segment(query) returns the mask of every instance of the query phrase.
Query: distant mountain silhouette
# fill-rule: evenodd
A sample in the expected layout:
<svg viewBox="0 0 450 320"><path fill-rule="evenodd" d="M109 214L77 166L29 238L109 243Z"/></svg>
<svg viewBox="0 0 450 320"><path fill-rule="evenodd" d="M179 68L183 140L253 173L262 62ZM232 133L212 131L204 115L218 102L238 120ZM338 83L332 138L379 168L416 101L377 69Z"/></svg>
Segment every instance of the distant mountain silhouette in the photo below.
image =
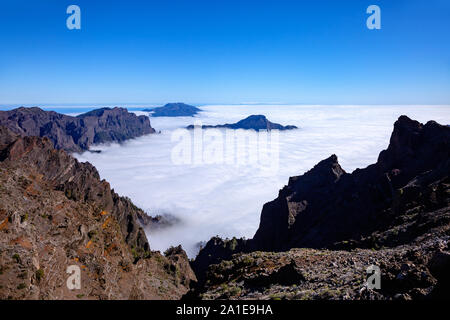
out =
<svg viewBox="0 0 450 320"><path fill-rule="evenodd" d="M152 117L168 117L189 116L193 116L202 110L194 106L183 103L169 103L161 107L151 108L144 109L143 111L150 112Z"/></svg>
<svg viewBox="0 0 450 320"><path fill-rule="evenodd" d="M53 142L53 146L57 149L63 149L69 152L79 152L87 150L93 144L112 142L123 142L125 140L156 132L151 126L148 116L137 116L133 113L129 113L126 108L103 108L94 110L80 115L76 117L69 116L52 111L45 111L37 107L29 108L22 107L8 111L0 111L0 124L6 127L15 133L21 136L32 136L47 137Z"/></svg>
<svg viewBox="0 0 450 320"><path fill-rule="evenodd" d="M205 125L201 128L218 128L241 129L266 130L270 131L274 129L277 130L286 130L297 129L297 126L289 125L285 126L275 123L270 122L264 115L252 115L233 124L213 125ZM186 129L193 129L195 125L189 125Z"/></svg>

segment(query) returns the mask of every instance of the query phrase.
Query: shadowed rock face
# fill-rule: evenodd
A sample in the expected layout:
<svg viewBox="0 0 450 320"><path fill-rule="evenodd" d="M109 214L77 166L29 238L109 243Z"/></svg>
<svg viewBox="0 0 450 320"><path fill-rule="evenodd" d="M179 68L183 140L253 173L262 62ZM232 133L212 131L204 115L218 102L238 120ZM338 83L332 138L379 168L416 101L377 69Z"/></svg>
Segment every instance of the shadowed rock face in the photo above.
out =
<svg viewBox="0 0 450 320"><path fill-rule="evenodd" d="M148 116L137 116L123 108L105 108L94 110L76 117L68 116L51 111L47 111L37 108L25 108L21 107L10 111L0 111L0 125L5 126L13 132L22 136L32 136L47 137L53 142L53 146L58 149L63 149L69 152L79 152L88 150L91 145L100 143L115 142L123 142L125 140L156 132L151 126Z"/></svg>
<svg viewBox="0 0 450 320"><path fill-rule="evenodd" d="M210 128L217 128L240 129L244 129L249 130L247 129L260 130L288 130L297 129L297 127L291 125L283 126L279 124L270 122L264 115L252 115L233 124L215 125L216 126L209 125L205 125L201 127L205 129ZM194 125L189 125L186 129L194 129Z"/></svg>
<svg viewBox="0 0 450 320"><path fill-rule="evenodd" d="M169 103L161 107L145 109L142 111L151 112L151 117L170 117L189 116L193 116L202 110L194 106L182 103Z"/></svg>
<svg viewBox="0 0 450 320"><path fill-rule="evenodd" d="M127 198L121 197L112 190L108 182L101 180L95 167L88 163L81 163L62 150L55 150L50 139L30 136L20 137L4 127L0 127L0 299L171 299L178 298L186 291L190 281L196 277L190 268L187 256L180 247L169 250L165 256L151 250L145 234L138 221L150 218ZM75 291L68 290L65 285L67 277L66 268L70 265L78 265L82 271L82 289Z"/></svg>
<svg viewBox="0 0 450 320"><path fill-rule="evenodd" d="M205 246L192 264L201 284L210 279L205 272L209 265L232 259L233 255L261 251L273 251L282 252L294 248L311 248L346 249L363 248L378 249L384 247L394 248L376 256L382 257L393 255L398 263L408 250L417 250L422 265L439 250L447 250L448 232L450 224L450 178L450 128L431 121L423 125L402 115L395 124L388 148L381 152L376 163L363 169L358 169L351 173L347 173L341 168L335 155L318 163L315 167L301 176L291 177L287 186L280 190L277 198L263 206L259 227L252 240L224 240L213 238ZM427 239L428 247L422 247L421 240L416 239ZM370 250L362 253L370 262ZM337 259L344 253L332 253L333 257ZM438 243L444 243L440 249L436 249ZM230 246L231 241L235 241L238 245ZM393 291L398 289L394 282Z"/></svg>
<svg viewBox="0 0 450 320"><path fill-rule="evenodd" d="M450 169L450 131L448 127L440 125L433 121L423 125L402 115L395 124L388 149L380 153L377 163L364 169L358 169L349 175L339 165L335 155L317 164L313 169L301 176L290 178L288 185L280 191L278 198L264 205L261 216L260 226L253 239L253 245L259 249L270 250L283 250L296 247L328 247L337 242L350 239L356 240L373 232L385 229L395 223L397 217L403 213L407 207L407 203L421 200L410 195L420 189L423 195L431 184L438 184L447 179ZM434 201L422 199L424 210L433 210L448 205L448 200L436 195Z"/></svg>

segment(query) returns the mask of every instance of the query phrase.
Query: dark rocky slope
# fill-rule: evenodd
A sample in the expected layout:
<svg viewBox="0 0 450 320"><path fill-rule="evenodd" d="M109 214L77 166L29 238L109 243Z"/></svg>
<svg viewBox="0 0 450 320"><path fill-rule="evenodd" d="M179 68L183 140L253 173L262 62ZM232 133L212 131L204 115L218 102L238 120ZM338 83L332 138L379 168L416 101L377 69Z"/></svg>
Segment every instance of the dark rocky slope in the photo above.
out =
<svg viewBox="0 0 450 320"><path fill-rule="evenodd" d="M358 169L349 175L342 169L334 155L316 165L313 169L301 176L290 178L288 185L280 191L278 198L264 205L261 215L260 226L253 239L253 246L265 250L283 250L296 247L329 247L337 242L351 239L358 240L376 231L382 231L403 221L398 219L413 207L418 207L420 212L429 212L448 206L448 194L446 193L450 169L450 129L431 121L423 125L402 115L395 124L388 148L380 153L377 163L364 169ZM382 245L390 245L398 243L385 243Z"/></svg>
<svg viewBox="0 0 450 320"><path fill-rule="evenodd" d="M342 169L334 155L316 165L313 169L301 176L291 178L288 185L281 190L277 199L264 205L261 215L260 225L253 239L247 240L239 239L227 240L212 238L200 252L193 265L202 285L207 285L198 292L213 292L217 287L206 284L214 282L214 266L208 267L221 261L240 259L255 251L280 252L279 256L290 261L295 260L297 269L304 259L312 259L311 255L328 255L335 266L344 267L339 263L346 254L341 251L303 251L307 256L299 260L287 250L294 248L321 248L347 250L358 250L363 265L370 262L384 266L384 271L389 279L388 291L382 292L380 298L391 298L398 293L404 293L411 297L419 290L417 297L436 297L436 291L448 284L448 277L435 270L448 265L449 249L448 245L450 218L450 178L450 128L431 121L423 125L402 115L395 124L388 149L381 152L377 163L364 169L358 169L349 174ZM260 271L268 276L278 268L276 263L268 271L257 265L247 269L239 267L231 269L231 279L227 276L220 278L225 281ZM415 266L409 268L411 274L400 275L399 267L404 261ZM325 279L326 270L315 267L314 271ZM397 276L405 280L408 284L389 281ZM343 275L338 271L325 282L338 278ZM356 298L356 287L351 287L349 295ZM420 284L422 271L428 279ZM435 259L439 260L440 267L432 266ZM334 284L334 290L342 289L339 284ZM295 293L289 297L299 298ZM245 290L253 291L244 285ZM351 271L356 275L360 271ZM266 259L269 254L262 254Z"/></svg>
<svg viewBox="0 0 450 320"><path fill-rule="evenodd" d="M450 256L448 242L449 227L444 228L430 229L438 234L427 234L410 244L376 250L365 249L343 250L334 250L302 248L279 252L254 251L249 253L235 254L229 259L210 266L206 275L207 281L201 286L197 287L183 298L188 299L270 299L274 300L287 299L310 300L392 300L450 299L448 271L450 267ZM378 265L381 271L381 289L371 289L366 285L367 275L366 269L371 265Z"/></svg>
<svg viewBox="0 0 450 320"><path fill-rule="evenodd" d="M150 112L151 117L170 117L189 116L193 116L202 110L194 106L183 103L169 103L161 107L157 107L153 108L145 109L142 111Z"/></svg>
<svg viewBox="0 0 450 320"><path fill-rule="evenodd" d="M170 249L165 256L151 250L145 234L138 221L148 219L143 211L138 208L128 199L117 195L105 180L100 180L97 170L90 163L80 163L64 151L54 149L50 139L35 137L20 137L4 127L0 128L0 299L75 299L79 298L96 299L139 299L178 298L186 291L191 279L195 279L184 251L180 248ZM67 266L76 264L82 269L82 290L69 291L65 284Z"/></svg>
<svg viewBox="0 0 450 320"><path fill-rule="evenodd" d="M292 125L283 126L279 124L270 122L264 115L252 115L233 124L213 125L203 125L202 127L203 129L212 128L218 128L239 129L243 129L250 130L248 129L259 130L288 130L297 129L297 127ZM189 125L186 129L194 129L194 125Z"/></svg>
<svg viewBox="0 0 450 320"><path fill-rule="evenodd" d="M137 116L123 108L104 108L91 111L76 117L69 116L50 111L45 111L39 108L26 108L22 107L8 111L0 111L0 125L4 126L16 133L22 136L32 136L47 137L53 142L53 146L58 149L63 149L69 152L79 152L87 150L93 144L112 142L123 142L125 140L156 132L151 126L148 116Z"/></svg>

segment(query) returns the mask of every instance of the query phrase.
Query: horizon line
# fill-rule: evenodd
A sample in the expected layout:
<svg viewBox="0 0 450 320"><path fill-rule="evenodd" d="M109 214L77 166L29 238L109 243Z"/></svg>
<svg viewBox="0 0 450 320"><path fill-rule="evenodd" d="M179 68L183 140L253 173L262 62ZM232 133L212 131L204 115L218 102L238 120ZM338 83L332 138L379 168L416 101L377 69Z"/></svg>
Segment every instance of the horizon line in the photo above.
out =
<svg viewBox="0 0 450 320"><path fill-rule="evenodd" d="M143 107L148 107L149 105L162 106L168 103L184 103L199 106L253 106L274 106L278 105L283 106L450 106L450 103L418 103L420 104L402 103L387 104L385 103L380 104L372 103L358 104L350 103L352 104L340 103L329 104L311 103L283 103L279 102L267 103L251 103L247 102L237 103L197 103L176 101L178 102L165 102L161 103L149 102L138 102L104 103L8 103L0 103L0 108L17 107L24 107L28 108L35 107L52 107L56 108L73 107L87 108L99 106L106 107L104 106L123 107L127 105L138 107L140 104Z"/></svg>

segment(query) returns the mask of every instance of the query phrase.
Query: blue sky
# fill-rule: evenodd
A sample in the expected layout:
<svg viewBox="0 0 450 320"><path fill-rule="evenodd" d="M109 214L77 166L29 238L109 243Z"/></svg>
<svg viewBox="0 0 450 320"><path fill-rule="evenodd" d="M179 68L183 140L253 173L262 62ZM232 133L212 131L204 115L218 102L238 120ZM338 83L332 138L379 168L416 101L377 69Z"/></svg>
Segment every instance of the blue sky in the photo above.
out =
<svg viewBox="0 0 450 320"><path fill-rule="evenodd" d="M160 103L174 101L193 103L288 103L315 104L450 104L450 0L417 0L275 1L232 0L184 1L92 1L72 0L0 1L0 104L101 103ZM81 7L81 30L67 30L66 25L66 9L72 3ZM366 8L372 4L380 5L382 30L366 29Z"/></svg>

